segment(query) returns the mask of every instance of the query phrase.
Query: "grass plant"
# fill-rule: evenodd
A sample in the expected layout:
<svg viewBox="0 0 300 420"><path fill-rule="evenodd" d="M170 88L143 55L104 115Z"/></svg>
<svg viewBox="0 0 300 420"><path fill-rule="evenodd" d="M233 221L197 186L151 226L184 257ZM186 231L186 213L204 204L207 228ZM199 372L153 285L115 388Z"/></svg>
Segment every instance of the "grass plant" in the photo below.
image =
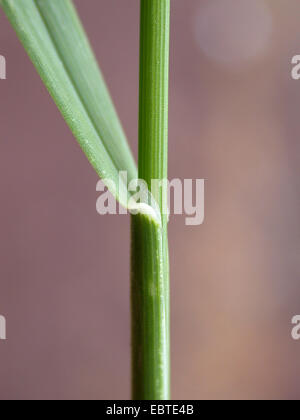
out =
<svg viewBox="0 0 300 420"><path fill-rule="evenodd" d="M101 178L113 181L108 186L116 199L126 208L132 195L128 188L128 183L119 178L119 171L127 171L128 182L138 178L145 180L151 193L151 179L167 180L168 134L168 92L170 0L141 0L140 48L139 149L138 168L134 160L112 100L76 10L71 0L0 0L1 5L49 92L89 161ZM167 196L163 188L153 193L155 206L145 202L137 206L139 212L131 217L132 232L131 251L132 371L132 399L152 400L164 400L170 398L169 278L167 219L165 212Z"/></svg>

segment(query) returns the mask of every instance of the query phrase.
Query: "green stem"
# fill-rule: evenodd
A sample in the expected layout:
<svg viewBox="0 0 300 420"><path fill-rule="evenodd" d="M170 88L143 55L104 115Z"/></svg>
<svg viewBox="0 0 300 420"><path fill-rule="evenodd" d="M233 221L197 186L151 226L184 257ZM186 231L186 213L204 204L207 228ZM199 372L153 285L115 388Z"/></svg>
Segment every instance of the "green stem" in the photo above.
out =
<svg viewBox="0 0 300 420"><path fill-rule="evenodd" d="M170 364L169 311L169 267L166 206L167 196L165 189L161 188L152 192L160 208L162 216L161 225L141 214L132 217L132 281L131 288L132 310L132 376L133 398L145 400L167 400L170 396ZM168 90L169 68L169 38L170 0L141 0L140 61L140 95L139 118L139 177L147 182L150 190L152 180L167 180L168 148Z"/></svg>

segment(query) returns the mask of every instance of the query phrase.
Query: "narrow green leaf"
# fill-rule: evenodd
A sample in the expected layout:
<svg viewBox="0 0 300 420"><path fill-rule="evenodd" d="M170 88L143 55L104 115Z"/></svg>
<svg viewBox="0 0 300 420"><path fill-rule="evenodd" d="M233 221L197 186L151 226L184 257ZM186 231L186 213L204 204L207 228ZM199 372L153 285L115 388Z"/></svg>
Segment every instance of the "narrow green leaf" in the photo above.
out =
<svg viewBox="0 0 300 420"><path fill-rule="evenodd" d="M141 214L132 218L132 274L131 279L132 319L132 378L133 398L139 400L167 400L170 396L170 365L169 298L169 267L167 221L167 195L165 189L161 189L157 192L152 190L154 197L159 206L161 215L161 225L156 225L152 219L148 219ZM152 180L167 180L168 130L168 91L169 69L169 36L170 0L141 0L140 67L139 143L139 176L146 181L150 190Z"/></svg>
<svg viewBox="0 0 300 420"><path fill-rule="evenodd" d="M119 183L119 171L127 171L129 181L137 177L137 170L123 131L104 81L87 38L71 0L3 0L1 4L4 10L41 77L84 152L100 177L114 181L116 188L111 191L118 200L126 207L128 198L127 187L123 182Z"/></svg>

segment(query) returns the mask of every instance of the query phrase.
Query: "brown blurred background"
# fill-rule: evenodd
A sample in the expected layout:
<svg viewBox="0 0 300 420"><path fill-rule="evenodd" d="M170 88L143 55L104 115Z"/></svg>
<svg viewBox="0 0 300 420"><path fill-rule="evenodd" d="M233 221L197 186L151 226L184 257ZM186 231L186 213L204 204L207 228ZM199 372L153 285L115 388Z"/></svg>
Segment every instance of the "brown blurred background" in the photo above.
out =
<svg viewBox="0 0 300 420"><path fill-rule="evenodd" d="M170 224L170 243L172 286L172 386L174 399L300 399L300 343L291 339L291 317L300 313L299 253L300 247L299 224L299 181L300 83L291 79L291 58L300 52L300 4L298 0L172 0L170 100L170 178L206 178L206 218L203 227L185 227L183 217L172 217ZM2 11L0 17L0 52L7 60L7 81L0 81L0 191L1 195L0 242L0 313L7 318L8 340L0 343L0 399L126 399L130 397L129 275L129 219L124 216L98 216L95 209L97 177L89 165L42 84ZM75 0L100 63L135 154L137 150L139 0Z"/></svg>

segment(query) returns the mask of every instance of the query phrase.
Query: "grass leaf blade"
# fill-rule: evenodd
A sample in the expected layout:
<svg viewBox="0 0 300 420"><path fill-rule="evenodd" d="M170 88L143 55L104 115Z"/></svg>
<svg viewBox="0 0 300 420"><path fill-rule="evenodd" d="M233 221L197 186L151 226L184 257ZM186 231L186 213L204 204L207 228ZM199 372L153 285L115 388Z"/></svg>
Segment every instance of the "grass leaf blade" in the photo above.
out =
<svg viewBox="0 0 300 420"><path fill-rule="evenodd" d="M119 186L119 171L127 171L129 180L136 177L136 167L112 102L83 29L71 0L3 0L1 4L6 14L50 93L90 162L100 177L111 179L117 187L110 192L126 207L123 197L127 197L127 186L122 182Z"/></svg>

